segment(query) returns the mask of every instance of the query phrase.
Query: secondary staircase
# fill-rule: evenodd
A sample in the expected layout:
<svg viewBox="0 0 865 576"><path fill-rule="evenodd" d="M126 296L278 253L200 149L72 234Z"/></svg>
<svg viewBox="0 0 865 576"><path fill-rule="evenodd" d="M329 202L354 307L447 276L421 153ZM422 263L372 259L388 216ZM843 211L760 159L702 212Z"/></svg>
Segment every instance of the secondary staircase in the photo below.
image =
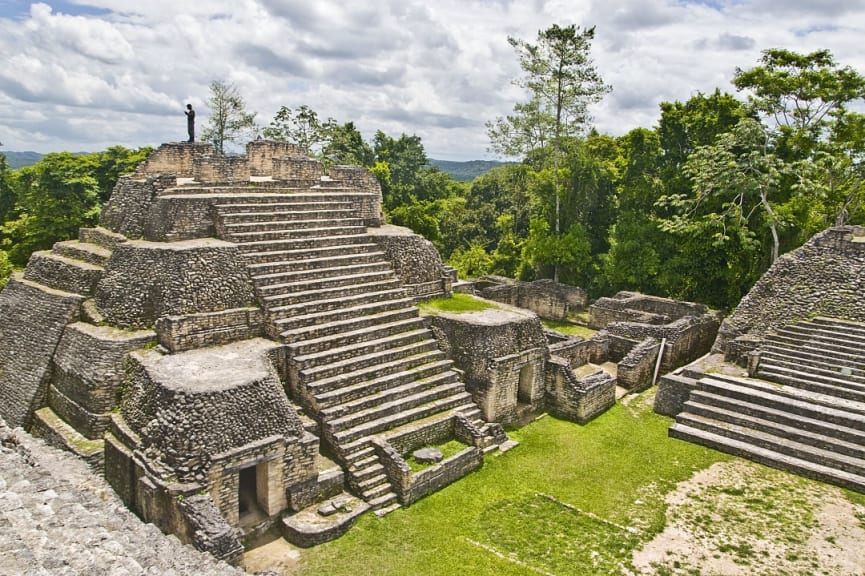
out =
<svg viewBox="0 0 865 576"><path fill-rule="evenodd" d="M239 244L266 315L268 335L286 344L295 398L319 422L322 436L348 471L349 486L376 509L394 506L396 498L371 443L373 435L399 432L399 428L451 418L459 411L481 426L480 412L419 314L377 244L369 241L365 227L352 208L351 192L332 188L316 190L268 189L268 193L255 193L241 187L219 199L216 206L221 237Z"/></svg>
<svg viewBox="0 0 865 576"><path fill-rule="evenodd" d="M817 318L785 327L768 336L760 351L759 362L753 379L717 374L705 375L699 379L669 432L670 436L701 444L775 467L845 487L860 492L865 492L865 324L826 318Z"/></svg>

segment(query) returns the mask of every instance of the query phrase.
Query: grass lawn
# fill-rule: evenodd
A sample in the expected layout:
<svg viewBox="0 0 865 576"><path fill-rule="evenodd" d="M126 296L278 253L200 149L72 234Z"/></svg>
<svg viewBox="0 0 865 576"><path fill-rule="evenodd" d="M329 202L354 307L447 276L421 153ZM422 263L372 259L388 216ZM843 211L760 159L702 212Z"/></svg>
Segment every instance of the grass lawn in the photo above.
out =
<svg viewBox="0 0 865 576"><path fill-rule="evenodd" d="M496 304L490 301L479 299L468 294L458 293L454 293L450 298L439 298L419 303L418 307L423 313L435 315L440 312L454 313L457 314L461 313L482 311L488 309L495 309L499 308Z"/></svg>
<svg viewBox="0 0 865 576"><path fill-rule="evenodd" d="M483 469L412 505L380 519L368 513L344 537L302 553L298 573L312 575L517 575L534 574L576 575L621 574L630 564L631 552L663 529L665 518L664 494L698 470L729 457L705 448L666 438L671 420L651 413L651 391L618 405L584 427L547 416L510 435L522 444L504 455L488 455Z"/></svg>
<svg viewBox="0 0 865 576"><path fill-rule="evenodd" d="M569 322L563 321L548 320L544 319L542 323L545 327L571 336L580 336L587 339L597 333L597 330L595 330L586 326Z"/></svg>

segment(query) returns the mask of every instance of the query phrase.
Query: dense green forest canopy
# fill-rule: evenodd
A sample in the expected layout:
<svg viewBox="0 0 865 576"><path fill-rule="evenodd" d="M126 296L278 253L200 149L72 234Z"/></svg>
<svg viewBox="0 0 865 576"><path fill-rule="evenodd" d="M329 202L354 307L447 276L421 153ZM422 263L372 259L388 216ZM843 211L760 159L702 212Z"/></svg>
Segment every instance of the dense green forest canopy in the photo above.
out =
<svg viewBox="0 0 865 576"><path fill-rule="evenodd" d="M466 182L454 179L428 158L418 135L389 136L380 130L367 142L353 123L321 118L309 107L281 108L269 126L249 132L299 144L324 162L367 166L380 181L387 221L410 228L429 239L462 277L496 274L527 280L557 276L560 281L585 287L594 298L624 289L701 302L718 307L734 307L777 256L795 248L826 226L865 223L865 191L862 186L865 155L865 115L856 111L865 97L865 79L857 71L838 65L828 51L801 54L781 49L766 50L754 67L736 69L734 83L737 92L696 93L687 100L661 103L657 125L613 137L593 130L586 106L608 91L587 56L591 32L562 28L540 32L537 44L511 41L524 64L527 101L514 104L514 114L488 123L492 146L513 158ZM131 172L150 150L115 147L97 154L50 153L34 165L13 170L0 154L0 282L26 263L31 253L76 235L77 227L95 224L102 205L120 174ZM537 60L558 54L570 68L549 67ZM562 42L571 52L542 51L540 46L546 41ZM233 114L251 120L238 94ZM556 100L556 90L564 86L574 101Z"/></svg>

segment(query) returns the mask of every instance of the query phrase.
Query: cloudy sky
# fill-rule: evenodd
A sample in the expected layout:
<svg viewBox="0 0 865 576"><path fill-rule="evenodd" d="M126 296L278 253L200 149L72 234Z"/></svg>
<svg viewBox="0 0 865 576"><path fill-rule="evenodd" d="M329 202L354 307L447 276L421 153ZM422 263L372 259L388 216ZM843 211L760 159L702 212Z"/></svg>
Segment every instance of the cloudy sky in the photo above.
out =
<svg viewBox="0 0 865 576"><path fill-rule="evenodd" d="M618 136L637 126L655 126L661 101L685 100L698 91L728 90L735 68L755 66L763 49L782 46L802 53L828 47L839 62L865 73L865 0L171 0L75 0L38 2L0 0L0 141L6 151L98 151L115 144L135 147L185 139L184 104L193 103L201 126L207 121L208 84L215 79L234 83L261 124L267 125L280 106L309 105L323 117L354 122L368 139L378 128L395 137L403 132L420 136L430 157L454 160L490 158L484 122L505 114L525 95L510 83L520 72L508 36L534 41L539 30L555 23L597 27L592 51L598 70L614 91L592 110L598 130Z"/></svg>

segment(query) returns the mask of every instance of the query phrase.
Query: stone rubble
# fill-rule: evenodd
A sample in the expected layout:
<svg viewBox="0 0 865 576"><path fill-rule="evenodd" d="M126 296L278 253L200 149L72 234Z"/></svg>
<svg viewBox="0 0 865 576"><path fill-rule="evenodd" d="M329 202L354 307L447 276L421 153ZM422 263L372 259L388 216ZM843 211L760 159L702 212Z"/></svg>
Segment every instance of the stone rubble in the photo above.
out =
<svg viewBox="0 0 865 576"><path fill-rule="evenodd" d="M0 418L0 574L38 576L46 575L177 576L195 575L222 576L242 576L244 572L180 542L173 536L165 536L155 525L143 523L125 507L105 481L72 455L47 446L20 429L10 429Z"/></svg>

